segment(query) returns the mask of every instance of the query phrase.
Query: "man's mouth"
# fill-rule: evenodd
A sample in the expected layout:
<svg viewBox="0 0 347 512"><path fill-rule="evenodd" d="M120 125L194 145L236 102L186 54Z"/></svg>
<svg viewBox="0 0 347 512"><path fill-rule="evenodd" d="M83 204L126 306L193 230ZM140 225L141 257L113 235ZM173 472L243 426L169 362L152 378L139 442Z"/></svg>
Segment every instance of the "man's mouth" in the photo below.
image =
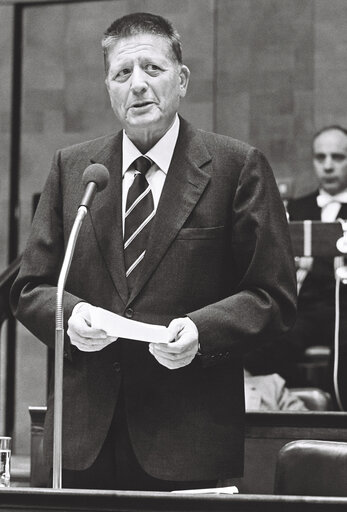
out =
<svg viewBox="0 0 347 512"><path fill-rule="evenodd" d="M148 106L153 104L155 102L148 100L142 100L144 101L139 101L132 104L130 108L140 108Z"/></svg>

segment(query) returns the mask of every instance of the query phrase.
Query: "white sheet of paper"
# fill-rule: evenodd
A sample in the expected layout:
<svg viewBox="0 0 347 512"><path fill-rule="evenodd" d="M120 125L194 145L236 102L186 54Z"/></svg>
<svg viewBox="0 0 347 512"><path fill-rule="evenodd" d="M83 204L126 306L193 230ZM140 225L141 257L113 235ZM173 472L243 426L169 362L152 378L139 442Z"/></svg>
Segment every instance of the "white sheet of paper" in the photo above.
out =
<svg viewBox="0 0 347 512"><path fill-rule="evenodd" d="M154 343L169 343L169 333L167 327L158 325L154 325L136 321L125 318L110 311L97 307L91 307L91 323L92 327L103 330L110 336L135 340Z"/></svg>
<svg viewBox="0 0 347 512"><path fill-rule="evenodd" d="M239 492L237 487L235 486L228 486L226 487L220 487L212 488L198 489L182 490L170 491L174 493L185 494L235 494Z"/></svg>

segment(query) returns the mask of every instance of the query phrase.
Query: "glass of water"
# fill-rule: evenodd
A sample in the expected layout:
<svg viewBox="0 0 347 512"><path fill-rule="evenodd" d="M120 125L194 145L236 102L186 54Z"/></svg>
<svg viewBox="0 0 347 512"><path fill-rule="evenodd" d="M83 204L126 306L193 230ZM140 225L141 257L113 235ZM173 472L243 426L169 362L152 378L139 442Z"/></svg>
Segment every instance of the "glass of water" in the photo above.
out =
<svg viewBox="0 0 347 512"><path fill-rule="evenodd" d="M0 436L0 487L10 487L10 471L11 449L11 437L4 437Z"/></svg>

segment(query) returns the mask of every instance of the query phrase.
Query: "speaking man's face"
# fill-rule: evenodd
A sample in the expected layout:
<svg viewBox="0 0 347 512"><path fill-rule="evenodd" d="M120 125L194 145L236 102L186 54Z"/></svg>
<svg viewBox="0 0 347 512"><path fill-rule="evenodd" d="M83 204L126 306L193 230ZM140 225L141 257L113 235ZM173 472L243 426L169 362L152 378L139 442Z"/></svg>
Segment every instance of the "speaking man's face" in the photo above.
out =
<svg viewBox="0 0 347 512"><path fill-rule="evenodd" d="M146 151L161 138L171 125L178 109L181 98L185 96L189 79L189 71L187 67L176 62L169 43L164 37L145 33L121 39L109 50L108 59L109 66L105 82L107 87L113 109L130 139L141 149L141 146L149 146Z"/></svg>
<svg viewBox="0 0 347 512"><path fill-rule="evenodd" d="M314 141L313 146L313 162L315 171L322 188L332 195L336 194L347 188L347 136L339 130L333 129L320 134Z"/></svg>

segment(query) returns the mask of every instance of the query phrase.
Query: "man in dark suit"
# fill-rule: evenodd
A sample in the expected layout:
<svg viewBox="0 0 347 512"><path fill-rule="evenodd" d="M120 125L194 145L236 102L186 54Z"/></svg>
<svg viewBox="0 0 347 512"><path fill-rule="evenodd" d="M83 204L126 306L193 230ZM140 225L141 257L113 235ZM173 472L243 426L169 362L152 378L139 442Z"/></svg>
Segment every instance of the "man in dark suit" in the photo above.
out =
<svg viewBox="0 0 347 512"><path fill-rule="evenodd" d="M39 204L18 279L12 289L12 304L18 318L51 349L54 344L54 317L56 284L62 257L82 192L81 175L90 162L102 163L111 171L108 187L97 195L81 230L64 295L64 311L68 329L65 341L63 439L63 486L126 489L167 490L207 486L221 478L243 474L244 402L242 355L245 349L288 330L295 317L295 275L285 214L270 166L259 151L233 139L198 130L177 115L180 100L186 93L190 71L182 62L180 37L167 20L155 15L137 12L115 21L106 32L103 42L106 68L106 83L113 110L125 128L122 132L58 151ZM168 326L171 344L158 344L114 338L91 325L90 311L96 305L134 320ZM45 426L45 449L49 465L51 461L53 393L50 389Z"/></svg>
<svg viewBox="0 0 347 512"><path fill-rule="evenodd" d="M332 222L339 218L347 220L347 130L339 126L329 126L320 130L315 136L313 142L313 165L319 184L319 189L308 195L288 203L288 212L291 220L301 220L308 219ZM303 350L307 347L314 345L327 345L334 351L335 309L335 272L337 267L344 264L343 257L331 258L315 258L311 261L299 260L299 272L301 284L298 302L298 317L292 334L295 338L295 343ZM347 383L345 366L347 330L347 317L345 313L347 305L347 289L343 284L340 293L340 330L339 337L341 342L340 359L340 384L343 402L347 405L345 388ZM330 390L334 394L332 383Z"/></svg>
<svg viewBox="0 0 347 512"><path fill-rule="evenodd" d="M298 258L297 263L298 286L299 290L297 319L293 329L276 344L270 347L266 355L263 350L249 354L246 359L246 367L255 373L264 373L264 365L267 373L280 372L291 386L295 381L295 362L302 359L306 348L316 345L326 345L333 349L334 343L335 315L335 269L345 263L339 258L317 258ZM305 196L289 201L287 208L290 220L294 221L307 219L319 221L332 222L338 218L347 219L347 130L337 125L323 127L313 138L313 165L319 185L318 189ZM347 381L344 372L346 355L347 317L345 313L347 304L347 288L343 284L340 293L340 373L340 385L344 403L347 405L346 387ZM329 391L334 395L332 367Z"/></svg>

